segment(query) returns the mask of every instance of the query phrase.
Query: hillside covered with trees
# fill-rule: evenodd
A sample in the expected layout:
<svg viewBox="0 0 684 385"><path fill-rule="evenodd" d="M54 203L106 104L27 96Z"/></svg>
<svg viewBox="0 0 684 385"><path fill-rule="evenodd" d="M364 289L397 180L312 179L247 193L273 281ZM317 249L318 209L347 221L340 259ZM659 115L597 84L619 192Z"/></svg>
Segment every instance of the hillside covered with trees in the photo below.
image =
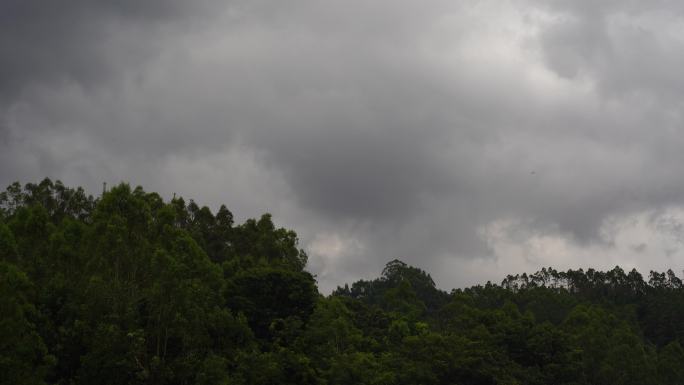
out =
<svg viewBox="0 0 684 385"><path fill-rule="evenodd" d="M510 275L501 282L445 292L438 289L428 273L397 260L388 263L378 279L351 283L324 297L318 292L315 277L305 270L307 259L294 231L275 227L269 214L236 225L231 212L223 205L215 214L208 208L178 197L166 202L160 195L121 184L95 198L80 188L70 188L47 179L37 184L12 184L0 196L0 384L12 384L508 384L684 384L684 286L673 270L646 276L617 267L609 271L543 269L535 274Z"/></svg>

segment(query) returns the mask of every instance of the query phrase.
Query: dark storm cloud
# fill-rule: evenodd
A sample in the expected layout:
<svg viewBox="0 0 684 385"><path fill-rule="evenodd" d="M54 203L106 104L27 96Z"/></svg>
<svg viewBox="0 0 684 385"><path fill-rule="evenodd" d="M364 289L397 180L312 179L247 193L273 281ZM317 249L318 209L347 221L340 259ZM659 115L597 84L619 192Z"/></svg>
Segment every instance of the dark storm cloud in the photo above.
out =
<svg viewBox="0 0 684 385"><path fill-rule="evenodd" d="M10 0L0 3L0 123L0 140L5 146L16 149L18 142L36 142L28 131L57 134L65 129L73 134L73 127L54 127L64 123L64 116L73 112L60 99L69 98L74 88L90 95L116 82L123 73L133 73L160 52L160 46L173 31L184 30L201 18L206 18L208 1L201 0L191 5L184 1L92 1L78 0L58 1ZM31 163L47 174L52 174L66 165L53 162L52 156L36 152L31 160L18 158L6 152L3 180L22 177L21 164ZM22 112L40 114L36 120L45 120L17 127L12 118ZM35 111L42 100L36 100L36 95L48 103L44 111Z"/></svg>
<svg viewBox="0 0 684 385"><path fill-rule="evenodd" d="M679 72L684 56L680 6L665 2L542 2L522 0L503 4L492 1L262 1L242 2L72 2L39 6L37 2L5 2L0 22L1 73L2 125L0 182L37 179L47 174L97 189L102 180L129 180L170 195L173 191L215 205L226 202L241 217L272 211L284 226L296 228L311 255L311 265L325 291L342 282L376 274L387 260L400 257L430 271L445 288L551 264L570 268L587 262L599 267L616 263L650 267L649 261L674 262L680 246L669 230L684 219L676 209L684 204L683 148L682 81Z"/></svg>
<svg viewBox="0 0 684 385"><path fill-rule="evenodd" d="M117 1L113 2L103 1L72 0L63 2L23 0L8 0L0 4L0 50L4 59L0 62L0 94L4 99L16 97L18 92L28 85L46 82L63 82L100 83L119 61L135 60L142 50L153 48L153 45L134 47L128 51L110 54L111 47L102 43L110 42L119 29L134 28L171 20L193 10L185 1Z"/></svg>
<svg viewBox="0 0 684 385"><path fill-rule="evenodd" d="M3 181L25 177L29 169L41 169L37 174L28 173L33 178L42 173L52 175L70 167L75 159L86 153L91 162L98 160L99 145L119 151L139 142L143 136L132 104L125 104L126 95L124 81L145 72L145 66L163 51L162 46L195 26L212 20L208 1L202 0L191 4L184 1L90 1L72 0L63 2L19 1L9 0L0 5L0 129L0 139L5 146L2 171ZM100 166L111 159L101 159ZM86 163L90 161L81 159L77 163ZM66 165L64 157L71 158Z"/></svg>

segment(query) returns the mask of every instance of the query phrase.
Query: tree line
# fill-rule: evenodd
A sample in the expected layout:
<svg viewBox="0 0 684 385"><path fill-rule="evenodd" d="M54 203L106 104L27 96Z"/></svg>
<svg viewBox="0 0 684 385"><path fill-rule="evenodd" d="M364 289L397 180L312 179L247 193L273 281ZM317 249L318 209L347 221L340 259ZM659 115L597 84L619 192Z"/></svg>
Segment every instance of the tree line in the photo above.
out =
<svg viewBox="0 0 684 385"><path fill-rule="evenodd" d="M533 274L508 275L501 284L490 283L446 292L438 289L428 273L396 259L388 263L378 278L344 285L325 297L318 292L315 277L305 270L307 258L294 231L276 227L269 214L237 224L224 205L214 214L209 208L179 197L166 201L158 194L121 184L94 198L83 190L46 179L38 183L11 184L0 197L0 384L483 384L684 384L684 287L674 271L650 272L646 280L636 269L626 273L619 266L607 272L545 268Z"/></svg>

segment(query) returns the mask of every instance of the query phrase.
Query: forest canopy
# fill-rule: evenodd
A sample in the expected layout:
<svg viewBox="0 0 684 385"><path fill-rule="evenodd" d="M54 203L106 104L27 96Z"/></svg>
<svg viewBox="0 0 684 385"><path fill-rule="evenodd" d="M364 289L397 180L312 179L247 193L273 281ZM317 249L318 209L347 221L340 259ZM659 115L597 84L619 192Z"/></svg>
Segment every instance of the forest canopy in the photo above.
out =
<svg viewBox="0 0 684 385"><path fill-rule="evenodd" d="M448 292L438 289L428 273L398 260L389 261L378 278L346 284L327 296L319 294L314 276L306 270L307 258L294 231L275 226L269 213L237 225L225 205L215 211L179 197L166 201L160 196L122 183L94 198L83 190L46 179L38 183L11 184L0 197L0 384L529 384L684 384L684 286L674 271L651 272L645 277L635 270L627 272L618 267L608 271L543 269L533 274L510 274L499 284L490 283Z"/></svg>

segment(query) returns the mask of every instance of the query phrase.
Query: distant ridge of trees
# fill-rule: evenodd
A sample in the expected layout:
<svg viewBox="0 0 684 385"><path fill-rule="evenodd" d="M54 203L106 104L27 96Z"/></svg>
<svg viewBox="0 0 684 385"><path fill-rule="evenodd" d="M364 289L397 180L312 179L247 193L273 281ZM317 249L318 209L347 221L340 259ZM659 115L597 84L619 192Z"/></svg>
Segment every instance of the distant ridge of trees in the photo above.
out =
<svg viewBox="0 0 684 385"><path fill-rule="evenodd" d="M628 292L634 295L643 294L649 289L662 290L674 290L682 288L682 281L670 268L665 274L650 270L649 279L647 283L641 274L634 268L627 275L621 267L617 266L611 270L603 272L589 268L585 273L583 269L576 270L558 271L551 267L543 268L539 271L528 276L526 273L506 276L501 285L507 289L513 291L528 289L536 287L543 287L555 289L564 289L574 293L583 293L588 294L597 290L601 294L605 294L609 291Z"/></svg>
<svg viewBox="0 0 684 385"><path fill-rule="evenodd" d="M0 384L493 384L684 384L684 286L673 270L649 273L647 281L636 269L626 273L620 267L604 272L591 269L559 271L549 267L532 274L508 275L500 285L491 283L445 292L437 288L429 273L398 260L389 261L378 278L343 285L326 297L318 293L315 278L305 270L307 258L294 231L275 227L269 214L237 224L225 205L216 212L180 197L165 201L159 195L121 183L97 197L48 178L38 183L12 184L0 196Z"/></svg>

